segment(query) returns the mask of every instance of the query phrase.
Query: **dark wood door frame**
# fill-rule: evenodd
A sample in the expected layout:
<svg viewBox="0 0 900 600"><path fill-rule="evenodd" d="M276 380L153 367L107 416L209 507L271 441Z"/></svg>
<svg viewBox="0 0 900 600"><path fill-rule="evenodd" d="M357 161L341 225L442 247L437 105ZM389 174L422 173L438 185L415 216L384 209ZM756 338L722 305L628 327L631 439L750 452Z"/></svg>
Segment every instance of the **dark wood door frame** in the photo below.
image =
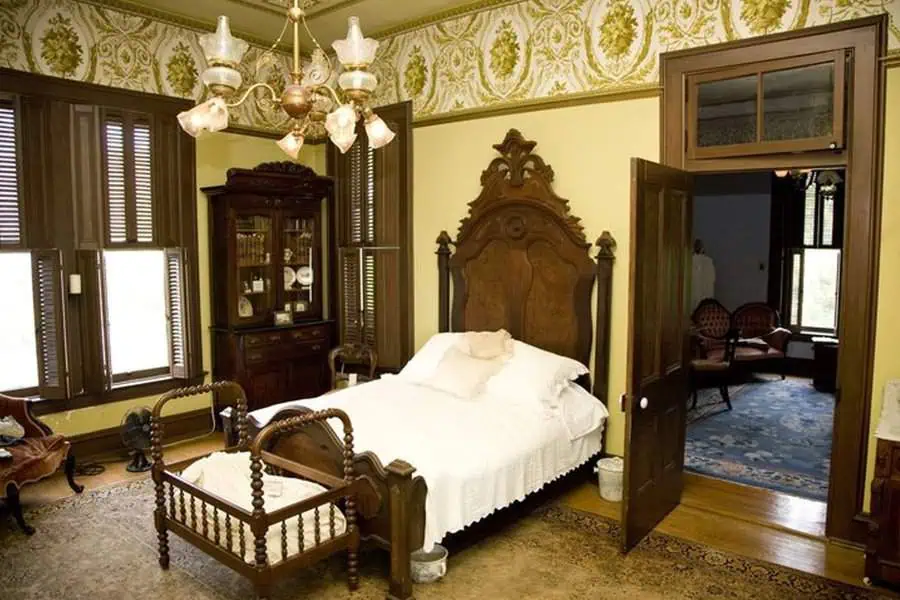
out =
<svg viewBox="0 0 900 600"><path fill-rule="evenodd" d="M868 518L863 509L870 420L880 238L884 103L884 66L880 60L886 51L887 14L825 26L662 54L660 68L663 91L661 106L661 155L664 164L696 173L796 167L841 166L847 168L843 269L839 334L841 339L826 534L831 538L863 545ZM848 82L846 128L848 132L845 148L837 151L812 151L800 154L774 154L690 161L686 155L684 141L685 121L686 74L725 68L739 64L840 49L851 49L852 69Z"/></svg>

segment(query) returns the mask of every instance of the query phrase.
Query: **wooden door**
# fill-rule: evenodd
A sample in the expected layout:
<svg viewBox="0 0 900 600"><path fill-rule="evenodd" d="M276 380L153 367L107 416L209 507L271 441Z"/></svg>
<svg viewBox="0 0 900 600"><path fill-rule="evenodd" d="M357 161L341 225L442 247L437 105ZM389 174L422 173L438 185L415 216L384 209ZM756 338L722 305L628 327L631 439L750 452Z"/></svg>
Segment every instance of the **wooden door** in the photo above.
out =
<svg viewBox="0 0 900 600"><path fill-rule="evenodd" d="M632 192L628 377L624 406L626 414L626 441L623 514L623 551L628 551L680 502L683 470L687 381L689 298L691 260L692 179L690 174L641 159L632 158Z"/></svg>

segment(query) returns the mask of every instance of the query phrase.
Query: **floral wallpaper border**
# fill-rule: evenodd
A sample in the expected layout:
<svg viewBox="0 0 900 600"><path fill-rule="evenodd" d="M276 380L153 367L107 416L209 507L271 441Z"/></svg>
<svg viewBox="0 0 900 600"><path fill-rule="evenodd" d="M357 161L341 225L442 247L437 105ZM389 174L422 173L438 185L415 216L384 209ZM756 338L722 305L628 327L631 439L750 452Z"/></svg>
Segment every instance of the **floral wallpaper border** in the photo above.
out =
<svg viewBox="0 0 900 600"><path fill-rule="evenodd" d="M900 51L900 0L521 0L517 2L485 2L485 8L399 32L382 39L375 70L381 82L376 100L380 104L412 99L417 121L473 111L501 109L572 97L633 92L652 88L658 81L658 53L885 13L890 14L889 48ZM205 64L195 29L78 0L0 0L0 66L47 75L178 97L200 99L204 92L199 76ZM242 67L246 81L265 79L280 89L287 80L289 58L280 53L259 60L265 48L252 45ZM282 130L285 119L279 108L261 101L245 103L234 115L233 124L266 131Z"/></svg>
<svg viewBox="0 0 900 600"><path fill-rule="evenodd" d="M380 104L412 99L417 120L488 108L501 108L574 95L607 94L652 88L658 81L658 56L662 52L704 45L886 13L890 15L889 48L900 50L900 0L523 0L452 18L384 38L375 67L383 84L379 89Z"/></svg>
<svg viewBox="0 0 900 600"><path fill-rule="evenodd" d="M200 75L206 61L198 44L198 31L148 17L72 0L0 0L0 66L24 71L151 93L198 100L205 95ZM281 53L264 54L265 48L252 44L241 66L245 81L263 78L279 89L288 81L289 58ZM260 101L246 103L232 113L232 124L262 130L275 130L287 120L279 107Z"/></svg>

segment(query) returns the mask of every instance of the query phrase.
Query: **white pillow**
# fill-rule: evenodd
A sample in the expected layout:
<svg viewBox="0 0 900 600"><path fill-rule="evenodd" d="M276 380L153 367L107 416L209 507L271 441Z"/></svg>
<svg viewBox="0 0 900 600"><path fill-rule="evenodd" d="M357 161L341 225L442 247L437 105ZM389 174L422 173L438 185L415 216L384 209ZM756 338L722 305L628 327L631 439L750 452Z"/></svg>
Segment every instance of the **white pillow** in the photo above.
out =
<svg viewBox="0 0 900 600"><path fill-rule="evenodd" d="M568 383L589 372L588 368L576 360L543 350L520 341L516 340L512 356L498 373L489 379L485 386L485 392L493 396L502 397L514 396L519 400L544 404L551 408L557 408L560 393Z"/></svg>
<svg viewBox="0 0 900 600"><path fill-rule="evenodd" d="M454 345L447 349L434 372L419 384L445 392L462 399L470 400L474 399L481 393L486 382L503 367L506 357L499 357L491 359L482 359L473 357Z"/></svg>
<svg viewBox="0 0 900 600"><path fill-rule="evenodd" d="M410 360L396 376L411 382L420 382L430 377L436 370L447 349L456 344L463 339L464 333L452 332L434 334Z"/></svg>
<svg viewBox="0 0 900 600"><path fill-rule="evenodd" d="M570 382L562 389L558 399L560 417L571 441L575 441L602 426L609 415L607 408L595 397L575 382Z"/></svg>

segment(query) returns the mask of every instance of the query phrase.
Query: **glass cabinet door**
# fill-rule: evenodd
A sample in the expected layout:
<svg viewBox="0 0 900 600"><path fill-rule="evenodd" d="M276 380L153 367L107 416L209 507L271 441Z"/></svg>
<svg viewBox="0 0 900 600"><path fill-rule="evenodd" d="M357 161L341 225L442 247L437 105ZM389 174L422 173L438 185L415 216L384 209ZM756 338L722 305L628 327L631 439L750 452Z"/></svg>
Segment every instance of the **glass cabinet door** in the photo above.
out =
<svg viewBox="0 0 900 600"><path fill-rule="evenodd" d="M275 302L275 265L272 259L273 231L273 218L268 214L238 212L235 216L235 239L237 296L236 301L237 321L245 323L266 321L270 318Z"/></svg>
<svg viewBox="0 0 900 600"><path fill-rule="evenodd" d="M295 320L306 318L317 315L320 309L318 300L321 274L318 272L320 244L321 246L319 220L313 215L293 215L289 214L284 216L282 246L283 284L282 289L283 310L292 313Z"/></svg>
<svg viewBox="0 0 900 600"><path fill-rule="evenodd" d="M844 144L845 53L838 51L752 64L721 71L688 76L688 114L687 149L689 158L710 158L783 152L794 152L842 148Z"/></svg>

